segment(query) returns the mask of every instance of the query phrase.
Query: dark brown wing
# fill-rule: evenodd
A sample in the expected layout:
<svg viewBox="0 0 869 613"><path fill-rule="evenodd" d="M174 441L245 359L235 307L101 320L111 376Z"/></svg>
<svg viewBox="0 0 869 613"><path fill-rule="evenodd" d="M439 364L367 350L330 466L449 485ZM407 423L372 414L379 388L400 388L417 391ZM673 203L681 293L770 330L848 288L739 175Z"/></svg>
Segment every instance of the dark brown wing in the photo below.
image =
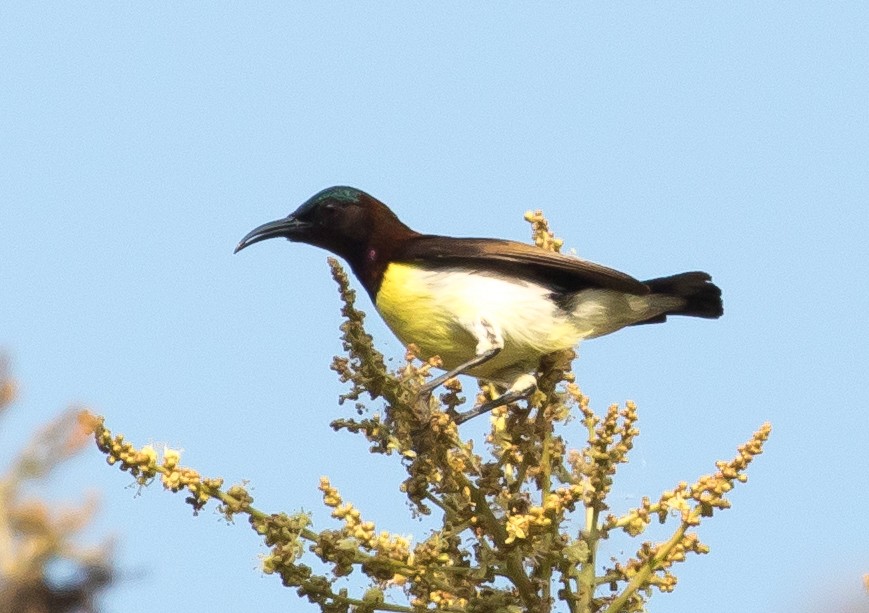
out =
<svg viewBox="0 0 869 613"><path fill-rule="evenodd" d="M431 235L417 236L398 248L392 256L393 261L415 263L429 267L453 267L471 270L489 271L507 276L514 276L535 282L561 292L572 292L593 288L610 289L636 295L649 294L649 287L630 276L610 268L578 258L547 251L533 245L497 239L443 237Z"/></svg>

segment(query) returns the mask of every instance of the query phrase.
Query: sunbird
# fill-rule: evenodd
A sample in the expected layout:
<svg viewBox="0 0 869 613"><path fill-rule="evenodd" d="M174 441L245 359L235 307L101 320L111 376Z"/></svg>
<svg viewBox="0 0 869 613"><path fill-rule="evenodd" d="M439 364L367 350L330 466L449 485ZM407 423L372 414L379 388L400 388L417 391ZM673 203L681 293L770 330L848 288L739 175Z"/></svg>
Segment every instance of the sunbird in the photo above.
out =
<svg viewBox="0 0 869 613"><path fill-rule="evenodd" d="M345 260L370 297L378 313L403 344L417 346L421 358L439 357L446 373L428 382L420 393L428 393L453 376L465 374L492 382L504 393L466 413L460 422L500 405L529 396L536 388L535 374L542 356L577 346L581 340L602 336L632 325L664 322L670 314L715 319L723 314L721 291L706 272L694 271L642 281L621 272L583 259L508 240L441 236L417 233L402 222L385 204L357 188L337 185L318 192L285 218L260 225L243 237L234 252L266 239L283 238L324 248Z"/></svg>

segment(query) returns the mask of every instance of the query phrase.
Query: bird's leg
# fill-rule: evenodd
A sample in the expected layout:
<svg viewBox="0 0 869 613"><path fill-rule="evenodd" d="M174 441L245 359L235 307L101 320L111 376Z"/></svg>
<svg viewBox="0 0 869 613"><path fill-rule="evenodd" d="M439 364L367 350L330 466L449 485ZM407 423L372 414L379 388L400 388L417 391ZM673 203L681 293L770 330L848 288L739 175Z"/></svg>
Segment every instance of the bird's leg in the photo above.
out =
<svg viewBox="0 0 869 613"><path fill-rule="evenodd" d="M520 400L528 398L537 388L536 378L532 375L526 374L518 377L507 391L496 398L488 401L454 417L454 421L458 426L471 419L488 412L495 408Z"/></svg>
<svg viewBox="0 0 869 613"><path fill-rule="evenodd" d="M504 346L503 335L484 319L480 319L475 326L475 332L478 339L478 343L475 356L457 367L430 381L420 389L417 399L425 399L435 389L446 381L488 361L500 353ZM468 411L454 416L455 423L459 425L473 418L488 412L497 407L529 397L537 388L536 378L530 374L525 374L518 377L507 391L499 396Z"/></svg>
<svg viewBox="0 0 869 613"><path fill-rule="evenodd" d="M427 396L435 389L448 380L484 363L497 355L505 347L502 335L484 319L480 319L475 326L475 333L478 339L476 353L474 357L445 373L433 379L419 389L419 397Z"/></svg>
<svg viewBox="0 0 869 613"><path fill-rule="evenodd" d="M479 365L487 361L496 355L502 350L499 348L493 348L482 354L478 355L455 368L433 379L420 388L419 395L421 396L430 394L435 389L450 379L455 377L474 367Z"/></svg>

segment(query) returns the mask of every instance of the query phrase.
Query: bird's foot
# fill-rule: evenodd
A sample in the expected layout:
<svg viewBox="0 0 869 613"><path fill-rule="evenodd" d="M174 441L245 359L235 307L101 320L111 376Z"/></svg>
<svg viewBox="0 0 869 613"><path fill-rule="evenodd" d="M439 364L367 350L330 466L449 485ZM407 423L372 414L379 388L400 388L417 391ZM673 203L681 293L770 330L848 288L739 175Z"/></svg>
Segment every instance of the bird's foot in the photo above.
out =
<svg viewBox="0 0 869 613"><path fill-rule="evenodd" d="M480 365L496 356L501 350L500 346L488 350L480 354L476 355L471 359L451 370L433 379L421 387L417 395L417 399L426 396L430 396L434 389L435 389L447 381L464 373L470 369Z"/></svg>
<svg viewBox="0 0 869 613"><path fill-rule="evenodd" d="M453 418L456 425L460 425L472 419L488 412L500 406L506 405L529 397L537 390L536 379L533 375L525 374L517 378L509 389L503 394L495 398L481 404L463 413L456 413Z"/></svg>

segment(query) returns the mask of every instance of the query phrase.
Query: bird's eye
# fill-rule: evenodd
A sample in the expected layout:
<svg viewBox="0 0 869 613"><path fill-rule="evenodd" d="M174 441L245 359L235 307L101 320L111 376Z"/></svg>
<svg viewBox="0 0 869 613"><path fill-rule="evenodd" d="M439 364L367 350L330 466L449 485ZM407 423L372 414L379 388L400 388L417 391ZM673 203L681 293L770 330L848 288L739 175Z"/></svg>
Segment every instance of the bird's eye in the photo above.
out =
<svg viewBox="0 0 869 613"><path fill-rule="evenodd" d="M332 224L340 217L341 211L340 205L335 202L329 201L324 203L317 209L317 215L319 223Z"/></svg>

